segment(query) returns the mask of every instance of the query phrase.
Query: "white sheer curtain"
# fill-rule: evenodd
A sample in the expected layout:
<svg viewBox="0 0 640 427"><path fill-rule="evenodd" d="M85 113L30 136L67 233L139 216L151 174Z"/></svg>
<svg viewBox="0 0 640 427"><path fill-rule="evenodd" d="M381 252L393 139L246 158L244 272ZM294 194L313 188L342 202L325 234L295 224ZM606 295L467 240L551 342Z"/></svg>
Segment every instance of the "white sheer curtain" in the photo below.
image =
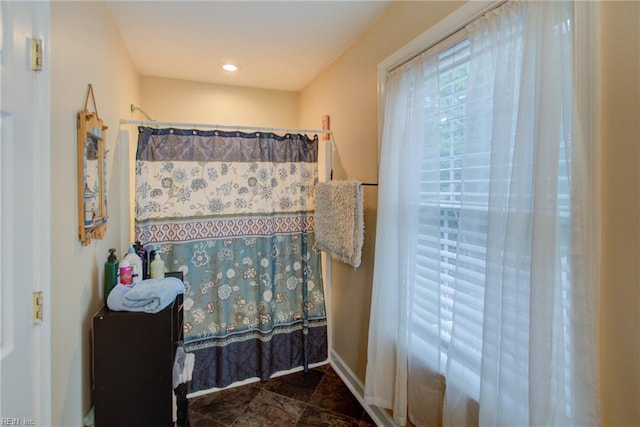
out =
<svg viewBox="0 0 640 427"><path fill-rule="evenodd" d="M367 374L365 396L367 403L386 408L393 408L394 418L402 424L406 421L407 398L416 395L410 389L407 395L408 380L407 359L410 355L410 313L404 308L409 300L415 283L415 261L417 246L417 234L413 231L417 228L419 205L419 199L413 196L420 192L421 154L424 145L422 137L424 86L424 76L437 74L437 56L425 54L419 61L413 61L391 74L387 83L388 92L385 109L383 139L390 142L382 145L381 156L383 163L379 178L379 194L380 206L385 201L383 209L378 208L378 224L385 225L376 231L376 249L375 264L384 268L376 268L372 299L378 303L372 307L369 340Z"/></svg>
<svg viewBox="0 0 640 427"><path fill-rule="evenodd" d="M591 117L580 117L586 110L575 102L590 90L576 70L582 51L590 49L589 40L577 40L576 34L596 33L594 28L576 30L576 10L588 17L593 6L576 2L509 2L467 26L468 39L446 48L437 46L392 73L388 80L381 159L377 235L365 394L365 402L393 410L395 424L404 425L407 415L417 425L590 425L599 423L595 349L596 226L592 199L594 135L585 125Z"/></svg>

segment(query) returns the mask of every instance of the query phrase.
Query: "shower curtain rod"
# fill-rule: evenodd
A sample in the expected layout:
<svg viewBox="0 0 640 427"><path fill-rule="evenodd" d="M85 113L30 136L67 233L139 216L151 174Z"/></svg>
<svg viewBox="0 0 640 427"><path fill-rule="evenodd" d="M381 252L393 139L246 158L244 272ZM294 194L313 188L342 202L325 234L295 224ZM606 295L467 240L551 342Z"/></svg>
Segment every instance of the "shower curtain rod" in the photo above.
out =
<svg viewBox="0 0 640 427"><path fill-rule="evenodd" d="M149 126L160 126L186 128L194 129L195 128L211 128L235 130L244 130L270 132L305 133L310 133L331 134L332 130L326 129L277 128L253 126L225 125L217 124L182 123L133 120L120 119L120 125L125 124Z"/></svg>

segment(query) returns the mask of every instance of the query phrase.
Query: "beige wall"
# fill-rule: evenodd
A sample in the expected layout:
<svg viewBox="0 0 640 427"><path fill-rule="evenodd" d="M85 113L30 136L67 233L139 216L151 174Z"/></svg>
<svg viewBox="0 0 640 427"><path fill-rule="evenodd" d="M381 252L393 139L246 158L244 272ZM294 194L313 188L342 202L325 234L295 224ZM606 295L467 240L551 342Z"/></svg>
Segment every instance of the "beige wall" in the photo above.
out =
<svg viewBox="0 0 640 427"><path fill-rule="evenodd" d="M640 426L640 182L640 26L640 2L603 2L599 4L600 20L600 67L602 90L601 100L602 178L602 263L600 301L599 370L603 426ZM371 182L377 179L377 151L376 64L460 5L450 2L399 2L393 4L384 17L309 85L300 94L300 126L305 127L314 126L323 114L330 114L335 137L333 176L338 179L356 179ZM334 349L359 379L363 381L366 368L366 348L372 275L373 245L375 236L376 190L370 188L365 190L366 228L363 265L355 271L341 263L333 262L333 283Z"/></svg>
<svg viewBox="0 0 640 427"><path fill-rule="evenodd" d="M298 94L293 92L246 88L162 78L143 76L141 80L142 109L156 121L220 124L273 127L296 127L298 120ZM138 112L136 119L145 119Z"/></svg>
<svg viewBox="0 0 640 427"><path fill-rule="evenodd" d="M300 93L300 127L319 127L321 115L327 114L331 116L331 128L334 134L333 170L335 179L355 179L368 183L378 182L377 64L459 7L465 3L448 1L408 2L393 3L381 19L350 47L308 86ZM334 349L358 378L363 382L365 377L368 327L373 269L377 204L377 187L365 186L364 190L365 212L365 241L361 266L356 270L341 262L332 261L332 291L333 343Z"/></svg>
<svg viewBox="0 0 640 427"><path fill-rule="evenodd" d="M600 293L600 377L603 426L640 426L640 223L640 174L640 2L602 2L599 7L601 28L600 37L601 91L602 193L602 285Z"/></svg>
<svg viewBox="0 0 640 427"><path fill-rule="evenodd" d="M101 305L103 265L108 254L108 248L117 248L120 255L127 243L120 240L120 231L122 226L120 197L122 185L119 156L116 140L119 118L128 116L130 103L139 103L139 79L104 2L51 2L52 131L52 178L51 182L52 200L52 386L53 390L52 417L54 426L81 426L83 417L91 408L90 375L90 319ZM106 144L109 151L107 169L109 222L105 238L83 248L78 239L76 118L77 112L83 108L88 83L93 85L99 114L108 127Z"/></svg>

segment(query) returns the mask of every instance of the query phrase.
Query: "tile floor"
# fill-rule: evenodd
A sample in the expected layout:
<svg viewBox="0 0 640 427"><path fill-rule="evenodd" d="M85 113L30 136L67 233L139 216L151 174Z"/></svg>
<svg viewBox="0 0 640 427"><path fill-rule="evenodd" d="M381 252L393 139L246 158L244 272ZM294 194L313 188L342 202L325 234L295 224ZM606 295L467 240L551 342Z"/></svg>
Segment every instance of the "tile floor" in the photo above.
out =
<svg viewBox="0 0 640 427"><path fill-rule="evenodd" d="M332 368L328 364L311 369L306 373L300 372L271 379L267 382L258 382L189 399L189 419L191 427L212 427L227 426L242 427L265 426L352 426L356 427L375 426L373 421Z"/></svg>

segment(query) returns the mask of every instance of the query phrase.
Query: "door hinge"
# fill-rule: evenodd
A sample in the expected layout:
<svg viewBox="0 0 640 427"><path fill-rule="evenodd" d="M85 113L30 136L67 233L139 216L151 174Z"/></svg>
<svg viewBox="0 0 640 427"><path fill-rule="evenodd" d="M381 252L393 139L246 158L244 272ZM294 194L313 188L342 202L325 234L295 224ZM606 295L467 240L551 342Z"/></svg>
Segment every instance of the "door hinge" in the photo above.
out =
<svg viewBox="0 0 640 427"><path fill-rule="evenodd" d="M37 71L42 71L43 67L43 40L34 38L31 44L31 58L32 70Z"/></svg>
<svg viewBox="0 0 640 427"><path fill-rule="evenodd" d="M33 315L33 322L35 323L39 322L43 320L43 291L38 291L33 293L33 307L32 311Z"/></svg>

